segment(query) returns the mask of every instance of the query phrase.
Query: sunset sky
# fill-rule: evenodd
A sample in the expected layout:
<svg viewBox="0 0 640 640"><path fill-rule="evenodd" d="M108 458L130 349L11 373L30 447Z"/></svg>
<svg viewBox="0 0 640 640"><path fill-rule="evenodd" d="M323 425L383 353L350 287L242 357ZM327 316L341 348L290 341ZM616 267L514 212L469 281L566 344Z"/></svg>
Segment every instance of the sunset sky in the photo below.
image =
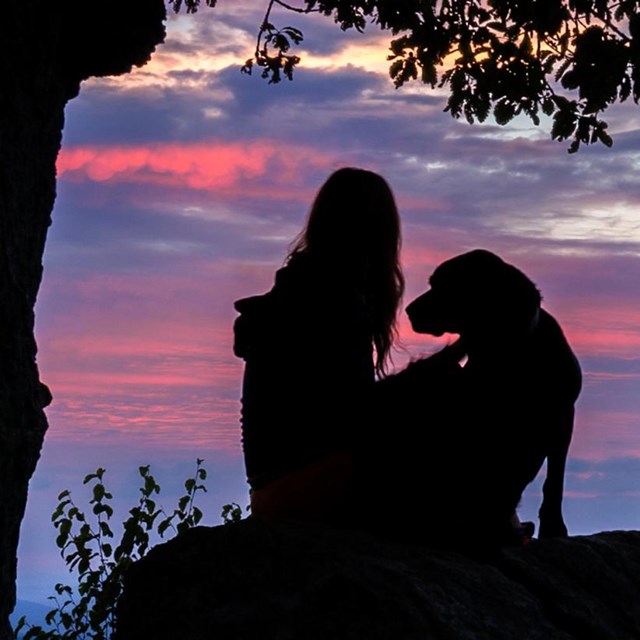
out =
<svg viewBox="0 0 640 640"><path fill-rule="evenodd" d="M221 504L232 501L247 505L238 423L241 362L232 355L233 300L268 290L293 238L300 228L315 192L332 170L349 164L383 173L395 192L403 220L406 303L425 288L427 277L441 260L477 247L492 250L527 273L541 288L545 306L561 322L586 374L568 466L565 514L571 534L640 526L640 109L632 104L613 109L609 119L615 147L598 146L567 155L567 144L550 141L547 121L539 130L523 119L503 128L491 123L470 126L443 113L444 96L416 84L395 90L387 75L388 34L341 32L331 20L280 13L274 19L303 29L302 63L293 81L274 86L240 73L242 62L251 55L264 6L254 0L220 0L218 8L169 20L167 40L147 66L123 77L88 81L67 108L63 147L58 163L58 195L45 256L45 274L36 311L41 376L55 397L47 412L50 424L40 464L32 481L19 558L19 598L44 602L56 582L69 580L56 548L50 518L59 492L68 487L83 504L82 476L102 466L123 517L137 499L137 467L148 463L164 490L159 501L169 509L199 456L209 472L209 493L200 500L208 524L218 524ZM447 341L413 335L403 317L397 367L411 357L435 351ZM520 516L535 520L540 482L526 494Z"/></svg>

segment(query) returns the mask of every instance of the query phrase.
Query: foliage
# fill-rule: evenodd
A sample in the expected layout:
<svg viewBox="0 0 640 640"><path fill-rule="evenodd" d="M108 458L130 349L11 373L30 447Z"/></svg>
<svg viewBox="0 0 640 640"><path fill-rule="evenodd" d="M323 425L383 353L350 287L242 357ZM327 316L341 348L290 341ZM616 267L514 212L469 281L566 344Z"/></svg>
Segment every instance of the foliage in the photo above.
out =
<svg viewBox="0 0 640 640"><path fill-rule="evenodd" d="M611 147L612 141L601 115L610 105L631 98L637 103L640 97L640 0L298 0L296 5L280 0L268 0L265 18L260 28L254 57L245 64L243 71L250 73L254 64L262 69L261 76L276 84L284 76L290 79L300 58L291 53L291 47L303 41L303 33L292 27L276 28L269 18L274 7L301 13L316 12L332 18L344 30L364 31L368 22L392 33L389 74L397 88L411 81L419 81L433 88L447 88L449 95L445 110L456 118L465 118L469 123L485 121L491 113L499 124L506 124L521 113L539 125L541 113L552 117L551 138L570 141L569 152L576 152L581 144L599 142Z"/></svg>
<svg viewBox="0 0 640 640"><path fill-rule="evenodd" d="M187 13L196 13L201 3L201 0L167 0L168 5L173 9L175 13L179 13L183 5L184 5ZM214 8L217 4L217 0L205 0L205 5Z"/></svg>
<svg viewBox="0 0 640 640"><path fill-rule="evenodd" d="M58 495L59 502L52 516L52 521L58 533L56 543L70 572L76 572L77 584L75 588L62 584L55 585L55 595L49 598L56 606L46 615L46 622L52 629L29 625L23 616L18 623L15 633L24 632L23 640L107 640L111 637L115 623L115 607L122 590L123 577L129 565L144 556L152 544L154 535L163 538L167 532L178 534L200 523L203 514L195 504L196 494L205 491L206 470L202 466L202 460L198 459L194 476L184 481L185 494L180 497L174 510L169 514L156 504L155 496L160 493L160 487L152 475L149 466L140 467L139 472L142 482L139 501L129 512L129 517L123 522L120 540L114 545L114 532L110 523L114 512L111 505L112 495L104 483L105 470L100 468L85 477L83 483L91 487L90 512L89 516L75 504L68 489ZM223 506L222 517L225 523L239 521L242 516L242 509L234 503Z"/></svg>
<svg viewBox="0 0 640 640"><path fill-rule="evenodd" d="M298 7L280 0L269 0L253 57L241 69L250 74L255 66L262 68L261 76L273 84L280 82L283 76L291 80L300 58L290 51L304 40L302 31L290 26L277 29L269 18L275 5L302 14L316 12L332 17L343 30L352 29L363 32L369 21L396 36L390 43L390 75L396 87L418 80L434 88L448 88L449 96L445 110L457 118L464 117L469 123L484 122L491 113L498 124L506 124L520 114L526 115L538 126L541 113L553 117L552 139L571 140L569 151L576 152L582 143L600 142L611 147L612 139L600 115L612 104L632 98L637 103L640 97L640 0L415 0L299 0ZM185 0L188 12L195 12L201 0ZM170 0L170 4L178 11L183 0ZM215 6L215 0L206 0L209 6Z"/></svg>
<svg viewBox="0 0 640 640"><path fill-rule="evenodd" d="M261 77L268 80L270 84L275 84L281 81L283 75L291 81L293 78L293 69L300 61L300 57L288 53L292 44L299 45L303 40L303 33L290 25L277 30L269 21L265 20L260 28L254 57L247 60L241 69L243 73L251 74L254 63L262 68Z"/></svg>

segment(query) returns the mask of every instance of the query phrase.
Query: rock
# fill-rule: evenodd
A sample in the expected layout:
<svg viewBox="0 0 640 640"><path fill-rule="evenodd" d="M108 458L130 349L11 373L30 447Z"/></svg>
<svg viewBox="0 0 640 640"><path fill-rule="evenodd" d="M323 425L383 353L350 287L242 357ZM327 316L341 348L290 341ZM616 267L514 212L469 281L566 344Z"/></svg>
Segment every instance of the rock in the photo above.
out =
<svg viewBox="0 0 640 640"><path fill-rule="evenodd" d="M180 640L219 639L266 640L364 639L371 640L515 640L637 640L640 636L640 532L609 532L586 537L537 541L526 547L507 549L491 563L478 562L456 553L387 542L370 535L307 524L266 523L251 518L239 523L212 528L198 527L154 548L128 572L117 612L116 640Z"/></svg>

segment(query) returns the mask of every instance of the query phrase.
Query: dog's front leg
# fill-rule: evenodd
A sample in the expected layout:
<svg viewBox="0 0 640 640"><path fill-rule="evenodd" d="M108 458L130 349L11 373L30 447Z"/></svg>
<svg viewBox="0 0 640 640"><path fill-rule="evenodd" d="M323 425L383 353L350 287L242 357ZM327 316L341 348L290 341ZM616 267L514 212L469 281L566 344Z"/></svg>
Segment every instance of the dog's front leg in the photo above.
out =
<svg viewBox="0 0 640 640"><path fill-rule="evenodd" d="M547 475L543 487L543 501L539 513L540 525L538 538L565 537L569 534L562 513L562 503L564 487L564 478L569 445L572 437L575 409L572 407L560 412L554 426L550 424L547 463Z"/></svg>

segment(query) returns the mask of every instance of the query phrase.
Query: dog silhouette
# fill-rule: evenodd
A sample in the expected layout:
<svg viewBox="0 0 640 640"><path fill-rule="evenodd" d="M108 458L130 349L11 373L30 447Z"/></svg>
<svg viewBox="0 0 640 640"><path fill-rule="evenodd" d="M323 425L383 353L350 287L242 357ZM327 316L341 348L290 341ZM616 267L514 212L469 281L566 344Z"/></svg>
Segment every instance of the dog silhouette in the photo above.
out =
<svg viewBox="0 0 640 640"><path fill-rule="evenodd" d="M439 336L449 332L459 334L459 341L447 348L456 359L466 356L463 375L457 378L459 402L466 407L463 418L473 426L464 432L472 439L466 445L471 457L480 458L479 470L485 464L484 474L490 478L487 485L500 494L499 504L515 510L526 486L535 478L546 459L547 469L540 514L539 538L567 536L567 529L561 512L566 461L574 424L574 406L581 389L581 368L557 321L541 307L541 295L534 283L522 272L489 251L478 249L444 261L429 278L430 289L407 305L406 311L415 332Z"/></svg>

